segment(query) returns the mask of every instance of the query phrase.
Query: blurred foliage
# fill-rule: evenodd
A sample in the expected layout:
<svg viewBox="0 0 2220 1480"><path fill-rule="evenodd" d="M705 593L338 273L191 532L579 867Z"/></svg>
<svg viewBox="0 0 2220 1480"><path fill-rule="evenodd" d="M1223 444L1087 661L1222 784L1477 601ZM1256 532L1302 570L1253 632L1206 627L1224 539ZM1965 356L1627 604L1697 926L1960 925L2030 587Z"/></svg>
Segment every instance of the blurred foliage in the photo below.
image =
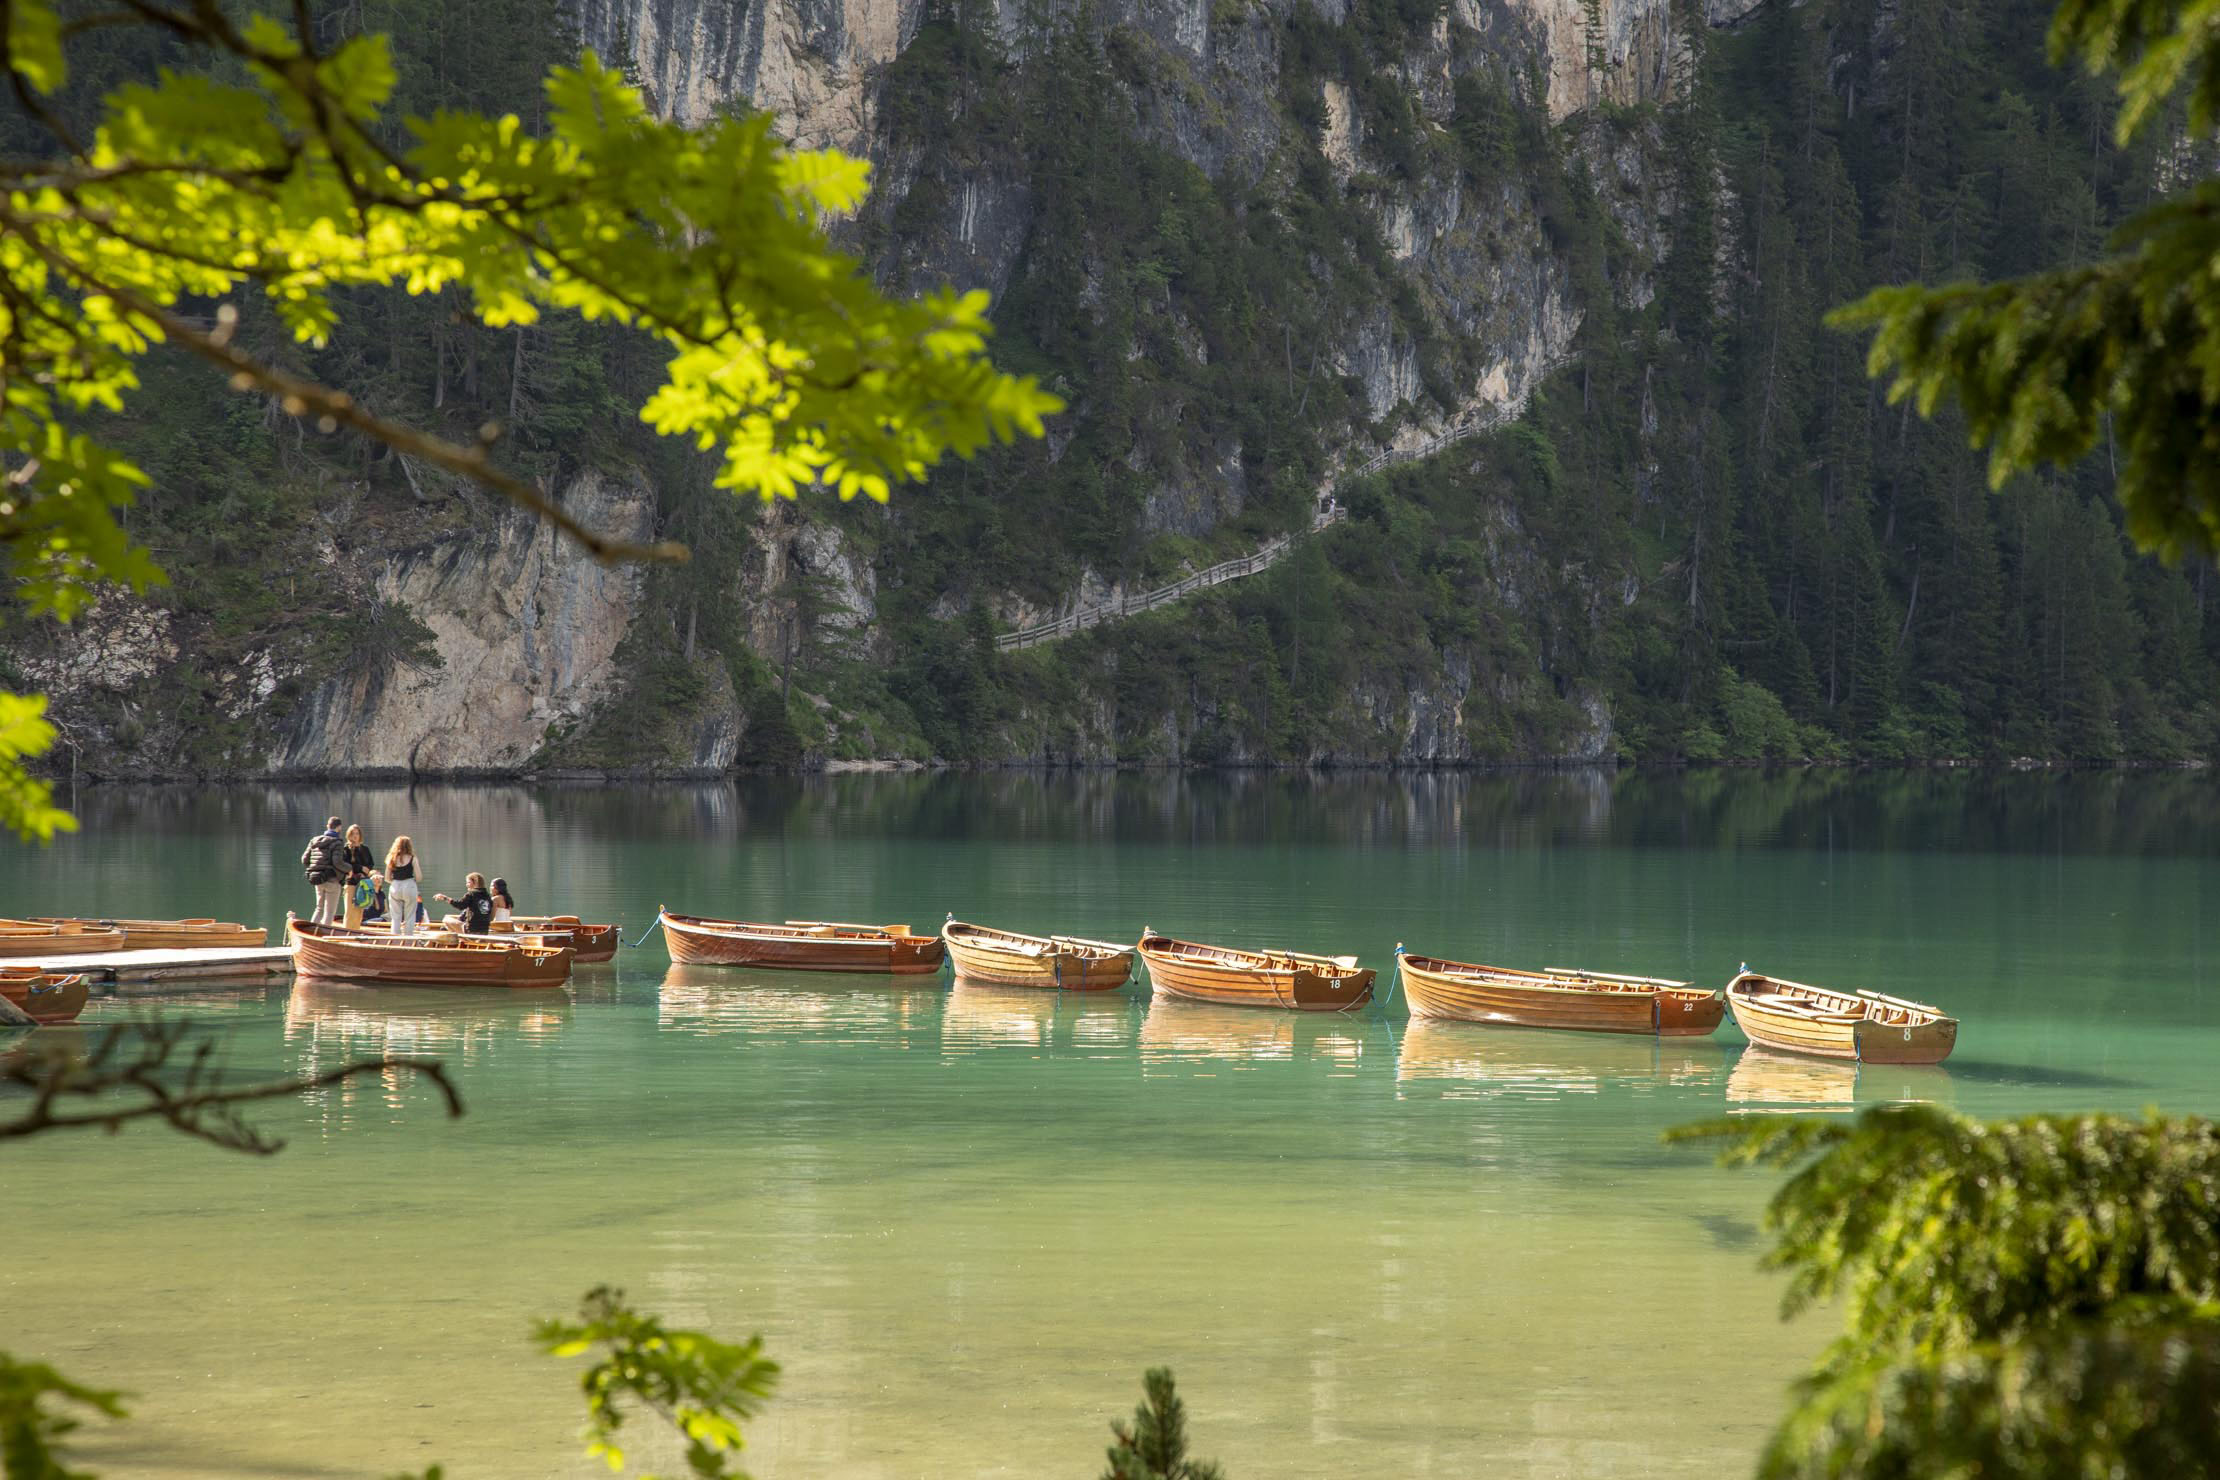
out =
<svg viewBox="0 0 2220 1480"><path fill-rule="evenodd" d="M618 1440L634 1405L664 1420L684 1438L688 1473L703 1480L747 1480L729 1459L745 1446L739 1424L758 1413L773 1391L780 1367L763 1357L760 1337L732 1345L697 1331L667 1328L659 1318L638 1312L625 1303L621 1292L603 1285L585 1295L578 1320L545 1320L535 1328L534 1341L553 1357L568 1358L598 1351L601 1355L579 1378L588 1411L587 1453L620 1473L627 1460Z"/></svg>
<svg viewBox="0 0 2220 1480"><path fill-rule="evenodd" d="M115 1418L125 1417L121 1393L91 1388L69 1380L47 1364L18 1361L0 1351L0 1474L11 1480L92 1480L91 1473L67 1467L59 1450L68 1436L82 1426L82 1421L71 1408Z"/></svg>
<svg viewBox="0 0 2220 1480"><path fill-rule="evenodd" d="M1926 1105L1872 1109L1851 1123L1802 1119L1758 1125L1733 1120L1676 1129L1667 1139L1726 1141L1725 1165L1761 1163L1794 1169L1767 1207L1768 1265L1789 1272L1784 1316L1826 1301L1840 1303L1844 1331L1798 1388L1795 1408L1771 1441L1758 1471L1769 1480L1829 1476L1905 1477L2213 1474L2220 1460L2220 1129L2200 1117L2040 1115L1989 1124Z"/></svg>

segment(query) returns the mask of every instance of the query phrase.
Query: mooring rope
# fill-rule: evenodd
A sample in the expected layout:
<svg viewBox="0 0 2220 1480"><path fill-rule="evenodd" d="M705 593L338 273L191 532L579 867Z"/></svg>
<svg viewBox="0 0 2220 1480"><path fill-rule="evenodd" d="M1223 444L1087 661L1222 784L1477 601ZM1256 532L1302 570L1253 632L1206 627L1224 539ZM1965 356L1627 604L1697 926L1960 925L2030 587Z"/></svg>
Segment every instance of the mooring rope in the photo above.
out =
<svg viewBox="0 0 2220 1480"><path fill-rule="evenodd" d="M660 928L663 922L663 917L660 909L656 919L642 934L638 940L624 942L630 948L638 948L642 946L647 938Z"/></svg>

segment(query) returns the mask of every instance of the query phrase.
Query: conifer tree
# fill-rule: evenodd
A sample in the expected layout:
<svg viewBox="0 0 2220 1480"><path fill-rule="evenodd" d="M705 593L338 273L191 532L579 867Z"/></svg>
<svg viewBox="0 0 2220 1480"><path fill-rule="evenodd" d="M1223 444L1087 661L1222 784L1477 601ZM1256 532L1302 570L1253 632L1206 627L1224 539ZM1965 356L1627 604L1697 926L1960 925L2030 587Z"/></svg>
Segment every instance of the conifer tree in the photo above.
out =
<svg viewBox="0 0 2220 1480"><path fill-rule="evenodd" d="M1144 1374L1144 1399L1136 1408L1132 1422L1113 1421L1114 1441L1108 1451L1108 1465L1101 1480L1223 1480L1224 1470L1214 1462L1189 1460L1184 1404L1176 1393L1173 1375L1168 1368L1152 1368Z"/></svg>

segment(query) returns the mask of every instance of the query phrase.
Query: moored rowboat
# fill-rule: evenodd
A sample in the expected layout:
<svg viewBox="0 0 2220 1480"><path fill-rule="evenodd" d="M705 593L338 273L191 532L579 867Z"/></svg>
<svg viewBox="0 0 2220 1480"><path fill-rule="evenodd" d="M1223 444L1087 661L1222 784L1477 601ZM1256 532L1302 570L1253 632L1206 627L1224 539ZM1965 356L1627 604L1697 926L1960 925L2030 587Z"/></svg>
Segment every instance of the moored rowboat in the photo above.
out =
<svg viewBox="0 0 2220 1480"><path fill-rule="evenodd" d="M658 914L672 962L682 964L758 966L797 971L921 974L938 970L946 949L939 937L913 935L908 924L875 925L790 920L781 924L719 920L670 913L666 908Z"/></svg>
<svg viewBox="0 0 2220 1480"><path fill-rule="evenodd" d="M565 946L540 946L521 940L431 932L410 936L386 936L300 921L288 916L288 938L297 975L304 978L331 978L438 986L484 986L518 988L561 987L569 978L573 953Z"/></svg>
<svg viewBox="0 0 2220 1480"><path fill-rule="evenodd" d="M207 948L240 949L263 947L269 934L266 929L206 918L167 920L40 917L32 923L49 925L121 930L123 938L119 945L87 949L126 950L166 950Z"/></svg>
<svg viewBox="0 0 2220 1480"><path fill-rule="evenodd" d="M117 951L124 948L124 931L113 927L93 926L78 922L58 923L49 921L0 919L0 957L59 956Z"/></svg>
<svg viewBox="0 0 2220 1480"><path fill-rule="evenodd" d="M620 937L616 924L587 924L575 915L518 915L507 921L494 921L493 931L551 935L560 933L568 935L575 961L580 964L602 963L615 959Z"/></svg>
<svg viewBox="0 0 2220 1480"><path fill-rule="evenodd" d="M1705 1036L1715 1031L1726 1011L1721 993L1685 982L1553 968L1535 972L1411 955L1397 951L1403 988L1414 1016L1510 1026L1661 1036Z"/></svg>
<svg viewBox="0 0 2220 1480"><path fill-rule="evenodd" d="M1375 972L1359 966L1355 957L1326 957L1279 950L1249 951L1186 942L1146 931L1136 950L1147 964L1156 993L1227 1005L1271 1007L1297 1011L1344 1011L1370 1001Z"/></svg>
<svg viewBox="0 0 2220 1480"><path fill-rule="evenodd" d="M1133 947L1064 936L1034 936L956 921L951 914L940 935L958 977L967 981L1065 991L1115 990L1127 981L1132 970Z"/></svg>
<svg viewBox="0 0 2220 1480"><path fill-rule="evenodd" d="M76 1020L88 1000L89 988L82 975L52 976L34 967L0 967L0 995L41 1025L65 1024Z"/></svg>
<svg viewBox="0 0 2220 1480"><path fill-rule="evenodd" d="M1868 991L1844 992L1776 979L1745 970L1728 983L1724 994L1738 1026L1753 1043L1787 1052L1887 1064L1934 1064L1945 1060L1954 1049L1959 1023L1934 1007Z"/></svg>

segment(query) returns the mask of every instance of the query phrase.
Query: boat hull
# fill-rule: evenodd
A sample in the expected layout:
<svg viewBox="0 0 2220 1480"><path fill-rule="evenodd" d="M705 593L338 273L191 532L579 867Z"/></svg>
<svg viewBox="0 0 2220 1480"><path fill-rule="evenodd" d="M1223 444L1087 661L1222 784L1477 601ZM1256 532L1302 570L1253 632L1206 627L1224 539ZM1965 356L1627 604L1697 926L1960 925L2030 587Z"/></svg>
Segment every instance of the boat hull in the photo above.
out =
<svg viewBox="0 0 2220 1480"><path fill-rule="evenodd" d="M0 973L0 995L40 1025L66 1024L76 1020L89 999L89 986L82 975L54 976L41 972L12 969Z"/></svg>
<svg viewBox="0 0 2220 1480"><path fill-rule="evenodd" d="M1131 952L1110 953L1042 937L1029 937L950 922L941 935L957 978L968 982L1056 991L1088 992L1117 990L1131 978L1132 962Z"/></svg>
<svg viewBox="0 0 2220 1480"><path fill-rule="evenodd" d="M72 918L43 917L37 923L121 930L123 938L119 945L105 948L122 951L199 949L204 948L241 949L262 947L268 939L267 929L208 919L160 920Z"/></svg>
<svg viewBox="0 0 2220 1480"><path fill-rule="evenodd" d="M1958 1021L1938 1013L1897 1011L1875 1005L1854 995L1784 983L1746 972L1729 984L1725 995L1738 1027L1752 1043L1781 1052L1880 1064L1923 1065L1942 1063L1955 1049Z"/></svg>
<svg viewBox="0 0 2220 1480"><path fill-rule="evenodd" d="M509 921L496 923L495 929L546 935L567 934L576 964L598 964L614 960L621 937L615 924L587 924L575 916L555 915L551 916L521 916Z"/></svg>
<svg viewBox="0 0 2220 1480"><path fill-rule="evenodd" d="M892 933L891 929L862 933L855 927L794 927L678 916L663 912L661 922L669 954L675 964L749 966L788 971L817 971L856 974L929 974L939 969L946 953L939 937Z"/></svg>
<svg viewBox="0 0 2220 1480"><path fill-rule="evenodd" d="M1400 962L1402 986L1413 1016L1505 1026L1665 1037L1693 1037L1711 1035L1722 1022L1726 1008L1719 992L1665 985L1643 987L1585 979L1576 974L1528 972L1405 956Z"/></svg>
<svg viewBox="0 0 2220 1480"><path fill-rule="evenodd" d="M0 958L46 957L112 952L124 949L124 931L113 928L26 921L0 922Z"/></svg>
<svg viewBox="0 0 2220 1480"><path fill-rule="evenodd" d="M428 932L419 936L381 939L369 934L324 934L297 921L290 924L289 937L296 973L301 978L365 981L427 986L530 988L562 987L569 979L573 957L568 947L540 948L480 937L466 938L443 932Z"/></svg>
<svg viewBox="0 0 2220 1480"><path fill-rule="evenodd" d="M1339 968L1311 959L1197 946L1160 937L1147 937L1138 948L1157 994L1222 1005L1270 1008L1293 1011L1338 1012L1362 1006L1371 1000L1375 972L1369 969Z"/></svg>

